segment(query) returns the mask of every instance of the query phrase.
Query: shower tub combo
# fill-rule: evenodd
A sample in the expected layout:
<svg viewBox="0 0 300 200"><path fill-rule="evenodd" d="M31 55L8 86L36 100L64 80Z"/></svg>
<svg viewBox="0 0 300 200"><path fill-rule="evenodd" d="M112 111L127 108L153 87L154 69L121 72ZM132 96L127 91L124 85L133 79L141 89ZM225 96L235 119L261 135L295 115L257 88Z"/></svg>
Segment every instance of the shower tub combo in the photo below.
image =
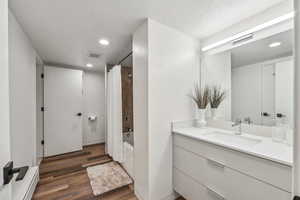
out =
<svg viewBox="0 0 300 200"><path fill-rule="evenodd" d="M132 178L134 179L134 143L134 136L132 131L128 131L130 132L124 132L123 135L123 155L124 161L122 164L125 169Z"/></svg>

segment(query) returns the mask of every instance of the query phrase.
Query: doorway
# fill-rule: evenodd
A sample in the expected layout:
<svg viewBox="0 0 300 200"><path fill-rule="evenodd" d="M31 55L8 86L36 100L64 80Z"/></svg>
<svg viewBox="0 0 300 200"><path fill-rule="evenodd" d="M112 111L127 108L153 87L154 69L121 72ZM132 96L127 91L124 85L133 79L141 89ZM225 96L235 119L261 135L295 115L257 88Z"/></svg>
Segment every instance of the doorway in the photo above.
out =
<svg viewBox="0 0 300 200"><path fill-rule="evenodd" d="M82 150L82 75L83 75L81 70L68 69L55 67L50 67L46 66L44 73L44 103L45 107L44 118L44 147L45 157L46 157Z"/></svg>

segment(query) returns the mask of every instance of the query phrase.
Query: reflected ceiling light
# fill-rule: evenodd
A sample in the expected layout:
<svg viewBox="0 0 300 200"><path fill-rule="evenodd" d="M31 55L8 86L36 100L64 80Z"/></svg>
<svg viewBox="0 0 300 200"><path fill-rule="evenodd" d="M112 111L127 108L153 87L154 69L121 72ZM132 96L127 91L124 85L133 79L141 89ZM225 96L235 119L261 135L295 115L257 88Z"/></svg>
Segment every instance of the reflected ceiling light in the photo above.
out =
<svg viewBox="0 0 300 200"><path fill-rule="evenodd" d="M111 43L106 39L100 39L99 41L99 45L100 44L104 46L107 46Z"/></svg>
<svg viewBox="0 0 300 200"><path fill-rule="evenodd" d="M91 68L92 66L93 68L93 64L89 63L87 63L86 66L87 67Z"/></svg>
<svg viewBox="0 0 300 200"><path fill-rule="evenodd" d="M274 42L270 44L269 45L270 48L277 47L281 45L281 42Z"/></svg>
<svg viewBox="0 0 300 200"><path fill-rule="evenodd" d="M203 46L202 51L207 51L217 47L225 44L232 41L240 38L246 35L254 33L269 27L277 24L288 20L294 18L295 14L294 10L293 12L291 12L276 18L272 20L259 25L245 31L232 36L220 41L204 47Z"/></svg>

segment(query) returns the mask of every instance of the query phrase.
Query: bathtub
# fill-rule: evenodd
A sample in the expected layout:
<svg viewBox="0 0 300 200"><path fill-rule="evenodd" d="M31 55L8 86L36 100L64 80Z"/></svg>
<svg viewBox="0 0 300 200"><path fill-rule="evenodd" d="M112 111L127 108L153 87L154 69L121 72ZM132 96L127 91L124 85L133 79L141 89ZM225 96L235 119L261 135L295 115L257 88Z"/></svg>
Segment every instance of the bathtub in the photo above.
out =
<svg viewBox="0 0 300 200"><path fill-rule="evenodd" d="M134 163L134 153L133 132L127 132L123 133L123 162L122 164L125 169L130 176L134 179Z"/></svg>

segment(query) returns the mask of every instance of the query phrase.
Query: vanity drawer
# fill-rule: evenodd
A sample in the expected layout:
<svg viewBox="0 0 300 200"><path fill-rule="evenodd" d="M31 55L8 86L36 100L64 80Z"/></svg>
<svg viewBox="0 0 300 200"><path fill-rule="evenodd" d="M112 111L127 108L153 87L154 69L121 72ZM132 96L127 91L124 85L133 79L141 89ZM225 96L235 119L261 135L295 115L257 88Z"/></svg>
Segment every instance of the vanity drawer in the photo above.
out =
<svg viewBox="0 0 300 200"><path fill-rule="evenodd" d="M179 147L174 146L173 151L173 167L180 170L181 171L197 180L198 182L203 183L207 180L206 179L205 175L207 170L205 166L206 161L207 160L193 153L187 151Z"/></svg>
<svg viewBox="0 0 300 200"><path fill-rule="evenodd" d="M198 199L204 200L208 200L205 196L205 187L186 175L180 171L174 168L173 171L173 184L174 190L186 199L191 200L200 200Z"/></svg>
<svg viewBox="0 0 300 200"><path fill-rule="evenodd" d="M173 178L174 190L189 200L197 199L210 200L218 200L222 199L227 200L262 200L266 199L279 200L288 200L291 198L291 194L280 189L234 170L225 166L220 163L200 157L179 147L174 146L174 157Z"/></svg>
<svg viewBox="0 0 300 200"><path fill-rule="evenodd" d="M288 200L292 199L291 193L287 192L268 184L231 169L227 169L225 174L225 178L224 180L226 183L227 187L225 195L225 199L228 200Z"/></svg>
<svg viewBox="0 0 300 200"><path fill-rule="evenodd" d="M173 134L173 142L175 146L181 147L202 157L210 159L218 162L223 164L227 167L235 170L262 181L272 185L288 192L291 192L292 184L292 170L290 166L288 166L268 160L237 151L232 150L224 147L197 140L176 134Z"/></svg>
<svg viewBox="0 0 300 200"><path fill-rule="evenodd" d="M227 190L222 192L215 188L210 186L206 186L198 182L183 172L175 168L173 170L173 184L174 190L186 199L191 200L255 200L270 200L268 199L277 200L291 200L291 194L254 179L230 169L226 172L227 179L226 180L226 184Z"/></svg>
<svg viewBox="0 0 300 200"><path fill-rule="evenodd" d="M221 194L224 194L226 190L226 181L225 174L227 170L224 165L213 160L210 160L197 155L195 153L189 152L184 149L180 147L174 146L173 151L173 167L183 172L190 177L194 178L198 182L210 188L213 188Z"/></svg>
<svg viewBox="0 0 300 200"><path fill-rule="evenodd" d="M186 199L189 200L230 200L224 196L216 191L216 190L201 184L181 171L175 168L173 170L173 182L174 190Z"/></svg>

